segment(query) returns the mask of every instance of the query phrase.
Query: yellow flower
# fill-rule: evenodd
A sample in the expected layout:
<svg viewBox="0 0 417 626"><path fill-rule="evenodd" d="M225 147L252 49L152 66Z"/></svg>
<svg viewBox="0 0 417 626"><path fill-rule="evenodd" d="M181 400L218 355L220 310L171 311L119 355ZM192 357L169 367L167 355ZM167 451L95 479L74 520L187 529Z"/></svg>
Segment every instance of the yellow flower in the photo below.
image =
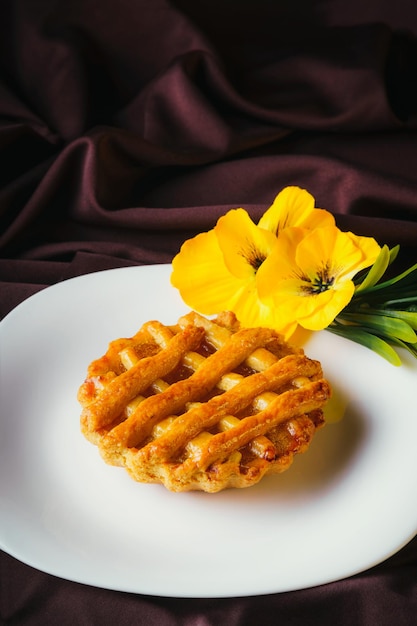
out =
<svg viewBox="0 0 417 626"><path fill-rule="evenodd" d="M273 301L275 307L280 314L283 324L296 320L302 327L311 330L320 330L326 328L352 299L355 288L353 278L358 272L373 264L381 250L374 238L362 237L340 231L336 226L325 226L308 231L303 228L292 227L282 230L270 255L262 273L262 279L259 283L259 295Z"/></svg>
<svg viewBox="0 0 417 626"><path fill-rule="evenodd" d="M264 293L261 300L259 293L259 281L261 281L265 263L277 242L277 234L290 225L301 225L307 228L319 225L334 224L334 218L326 211L314 208L314 199L308 192L297 187L288 187L279 194L272 205L256 225L243 208L233 209L219 219L214 229L206 233L202 233L184 243L180 251L173 260L172 284L178 289L185 303L204 314L215 314L222 310L232 310L244 326L271 326L279 329L289 335L297 325L294 320L283 320L281 313L274 305L268 293Z"/></svg>
<svg viewBox="0 0 417 626"><path fill-rule="evenodd" d="M260 300L257 287L258 271L272 250L277 238L270 232L260 228L253 223L246 211L235 208L219 219L215 228L207 233L202 233L184 243L179 253L173 260L173 272L171 276L171 282L180 292L183 299L188 305L204 314L215 314L223 310L233 310L243 325L250 326L258 325L275 326L277 314L266 296L264 301Z"/></svg>
<svg viewBox="0 0 417 626"><path fill-rule="evenodd" d="M290 186L283 189L276 197L272 205L264 214L259 221L258 226L266 229L278 236L283 229L294 226L310 229L321 226L335 226L335 220L332 214L323 209L315 208L315 199L309 192L296 186Z"/></svg>

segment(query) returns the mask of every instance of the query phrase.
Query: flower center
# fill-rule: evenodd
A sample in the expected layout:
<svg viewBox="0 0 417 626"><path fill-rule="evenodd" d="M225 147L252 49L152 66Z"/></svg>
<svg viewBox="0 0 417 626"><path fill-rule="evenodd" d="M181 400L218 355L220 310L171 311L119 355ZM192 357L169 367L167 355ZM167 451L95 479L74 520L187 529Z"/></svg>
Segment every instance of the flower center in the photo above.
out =
<svg viewBox="0 0 417 626"><path fill-rule="evenodd" d="M313 279L307 278L303 279L309 284L303 285L302 291L307 295L316 295L324 292L328 290L334 285L335 277L330 275L330 268L327 266L317 272Z"/></svg>
<svg viewBox="0 0 417 626"><path fill-rule="evenodd" d="M256 273L259 268L266 259L268 257L254 246L250 245L246 250L241 252L241 254L245 259L248 263L248 264L252 266Z"/></svg>

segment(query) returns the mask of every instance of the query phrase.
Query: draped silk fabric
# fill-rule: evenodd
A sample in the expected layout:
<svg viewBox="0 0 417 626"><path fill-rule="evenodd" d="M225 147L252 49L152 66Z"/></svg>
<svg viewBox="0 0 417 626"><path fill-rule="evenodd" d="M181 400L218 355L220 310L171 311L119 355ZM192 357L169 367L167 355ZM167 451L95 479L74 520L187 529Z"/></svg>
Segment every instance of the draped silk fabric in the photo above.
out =
<svg viewBox="0 0 417 626"><path fill-rule="evenodd" d="M401 244L399 265L417 262L417 7L412 1L267 0L73 0L1 0L0 13L0 316L5 315L31 294L70 277L113 267L170 262L184 240L211 227L229 208L244 206L256 220L286 185L305 187L315 196L317 205L333 212L341 228L374 237L382 244ZM0 623L17 625L122 624L205 626L267 624L344 624L409 626L417 620L417 544L415 539L384 563L346 580L296 592L247 598L185 600L149 597L94 588L56 578L21 563L5 553L0 553Z"/></svg>

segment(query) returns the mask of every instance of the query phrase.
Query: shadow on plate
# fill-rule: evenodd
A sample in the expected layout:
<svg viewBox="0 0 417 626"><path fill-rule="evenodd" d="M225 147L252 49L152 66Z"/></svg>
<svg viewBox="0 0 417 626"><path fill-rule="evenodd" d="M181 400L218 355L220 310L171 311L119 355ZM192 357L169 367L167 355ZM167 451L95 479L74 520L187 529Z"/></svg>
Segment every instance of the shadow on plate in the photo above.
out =
<svg viewBox="0 0 417 626"><path fill-rule="evenodd" d="M310 497L316 498L319 493L330 489L347 473L364 446L369 434L367 425L359 410L351 403L342 420L335 423L329 423L323 428L317 432L307 452L296 456L292 465L288 470L281 474L265 477L256 485L247 489L238 490L226 490L216 494L206 494L198 492L191 492L189 496L201 498L215 498L218 502L224 499L230 502L245 504L249 502L258 504L264 501L290 501L305 500Z"/></svg>

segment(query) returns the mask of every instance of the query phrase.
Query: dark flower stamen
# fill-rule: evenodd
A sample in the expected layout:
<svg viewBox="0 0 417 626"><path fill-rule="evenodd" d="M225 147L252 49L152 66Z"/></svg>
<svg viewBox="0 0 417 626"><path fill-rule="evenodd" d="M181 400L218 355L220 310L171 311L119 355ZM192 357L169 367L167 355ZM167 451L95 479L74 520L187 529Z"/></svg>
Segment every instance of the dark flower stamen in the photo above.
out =
<svg viewBox="0 0 417 626"><path fill-rule="evenodd" d="M304 278L305 282L310 284L303 285L303 291L308 295L316 295L324 292L330 289L334 283L335 277L330 275L329 267L327 266L321 270L317 273L313 280L308 278Z"/></svg>
<svg viewBox="0 0 417 626"><path fill-rule="evenodd" d="M250 245L247 250L241 252L241 254L249 264L254 268L255 272L258 270L267 257L268 256L264 254L254 246Z"/></svg>

